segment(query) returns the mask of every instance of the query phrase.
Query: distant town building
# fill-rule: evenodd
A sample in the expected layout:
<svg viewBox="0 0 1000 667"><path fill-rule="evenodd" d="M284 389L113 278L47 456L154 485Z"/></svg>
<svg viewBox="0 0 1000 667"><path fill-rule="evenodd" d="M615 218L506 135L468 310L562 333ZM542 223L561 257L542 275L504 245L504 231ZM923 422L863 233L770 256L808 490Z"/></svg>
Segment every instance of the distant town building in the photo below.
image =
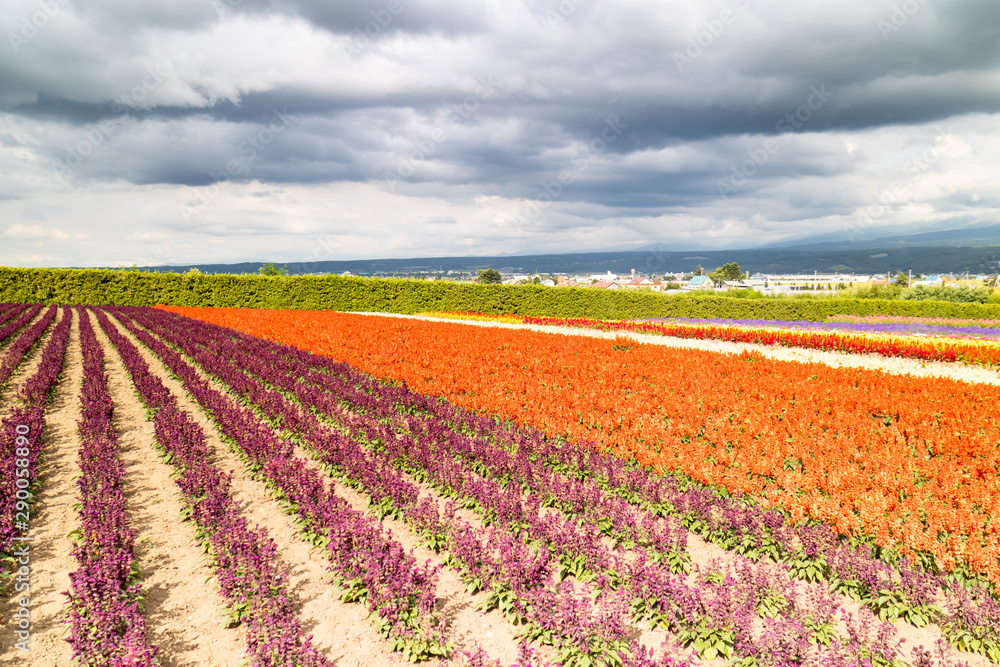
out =
<svg viewBox="0 0 1000 667"><path fill-rule="evenodd" d="M701 290L714 289L714 282L707 276L701 275L703 276L694 276L682 288L686 290Z"/></svg>
<svg viewBox="0 0 1000 667"><path fill-rule="evenodd" d="M921 280L914 281L910 284L913 286L939 286L944 285L946 281L942 275L929 275Z"/></svg>

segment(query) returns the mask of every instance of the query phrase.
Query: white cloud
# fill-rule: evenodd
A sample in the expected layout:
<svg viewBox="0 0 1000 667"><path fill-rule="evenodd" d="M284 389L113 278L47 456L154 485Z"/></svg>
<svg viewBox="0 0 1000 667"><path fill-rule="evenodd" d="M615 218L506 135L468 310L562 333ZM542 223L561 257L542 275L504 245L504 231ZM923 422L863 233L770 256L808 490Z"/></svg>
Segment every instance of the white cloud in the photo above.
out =
<svg viewBox="0 0 1000 667"><path fill-rule="evenodd" d="M57 228L47 227L40 225L26 225L18 223L12 225L4 230L4 236L24 241L50 241L67 242L74 241L76 242L90 240L90 235L86 233L67 233Z"/></svg>
<svg viewBox="0 0 1000 667"><path fill-rule="evenodd" d="M168 234L160 232L133 232L128 238L134 241L151 241L160 242L169 240L171 238Z"/></svg>

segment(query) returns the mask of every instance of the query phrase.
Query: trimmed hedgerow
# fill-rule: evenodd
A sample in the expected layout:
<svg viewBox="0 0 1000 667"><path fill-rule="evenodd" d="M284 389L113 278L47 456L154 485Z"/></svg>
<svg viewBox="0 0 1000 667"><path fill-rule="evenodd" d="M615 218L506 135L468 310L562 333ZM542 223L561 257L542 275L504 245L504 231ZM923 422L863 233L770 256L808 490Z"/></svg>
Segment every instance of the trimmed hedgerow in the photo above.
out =
<svg viewBox="0 0 1000 667"><path fill-rule="evenodd" d="M339 310L414 313L425 311L471 311L496 314L505 313L539 316L615 319L674 317L821 321L835 314L1000 319L1000 306L989 304L863 299L741 299L712 295L667 295L639 291L549 287L533 285L491 285L332 276L200 275L88 269L29 269L0 267L0 303L30 303L141 306L164 304L185 306Z"/></svg>

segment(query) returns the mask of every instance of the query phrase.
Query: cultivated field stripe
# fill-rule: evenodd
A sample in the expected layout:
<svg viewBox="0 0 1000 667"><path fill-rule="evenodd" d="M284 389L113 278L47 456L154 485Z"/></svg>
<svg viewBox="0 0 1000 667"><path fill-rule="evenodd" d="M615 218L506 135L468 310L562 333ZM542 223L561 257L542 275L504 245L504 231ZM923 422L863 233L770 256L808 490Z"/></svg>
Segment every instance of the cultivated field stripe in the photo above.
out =
<svg viewBox="0 0 1000 667"><path fill-rule="evenodd" d="M707 545L702 543L702 551L712 553L713 556L722 556L721 564L724 566L727 564L735 564L739 561L745 564L745 559L723 551L712 545ZM236 351L216 351L219 362L224 363L230 362L238 358L239 353L231 354ZM271 368L275 360L267 358L267 354L262 354L260 350L254 350L253 355L258 362L262 362L264 366ZM262 394L258 400L258 405L267 405L273 407L277 405L282 399L279 397L269 397ZM191 331L182 332L179 328L177 331L177 338L179 341L182 337L190 344L192 337ZM355 419L360 419L363 421L368 418L355 412L352 416L349 412L345 421L355 421ZM442 446L448 451L441 451L440 456L449 456L454 453L447 443L442 442ZM292 422L299 423L310 418L306 415L298 415ZM688 581L691 585L696 583L696 577L700 575L696 572L689 577ZM479 484L488 483L487 479L478 477L477 473L471 476L479 479ZM709 564L707 554L705 554L702 559L701 565L705 566ZM343 419L345 415L341 414L341 427L350 430ZM718 569L719 563L712 563L712 570ZM387 433L382 436L383 440L393 437ZM472 524L479 529L483 528L477 521ZM206 349L210 348L203 341L198 342ZM269 416L274 418L278 417L280 413L274 413ZM662 641L665 638L661 632L658 638ZM409 416L406 420L408 422L415 417ZM841 627L842 633L846 632L846 628ZM647 636L643 639L647 641L651 638ZM259 368L263 366L253 366L253 368ZM567 517L560 512L560 516ZM626 558L631 554L624 554ZM856 605L853 611L857 612ZM373 423L371 427L377 427ZM473 486L478 485L474 481ZM317 406L310 404L313 408ZM296 374L297 378L301 374ZM432 491L432 495L436 495Z"/></svg>
<svg viewBox="0 0 1000 667"><path fill-rule="evenodd" d="M137 667L152 667L157 648L147 642L145 618L142 611L143 592L135 548L136 532L128 520L128 501L123 489L126 472L120 460L118 438L113 422L115 407L109 393L104 352L95 335L89 315L78 306L76 312L82 356L83 385L80 396L82 411L78 426L81 441L77 460L81 473L76 482L79 492L78 516L81 527L77 532L73 552L80 568L70 574L72 585L70 594L70 640L75 659L82 664L101 664L129 660Z"/></svg>
<svg viewBox="0 0 1000 667"><path fill-rule="evenodd" d="M1000 377L995 369L969 365L959 362L927 362L919 360L871 354L845 353L713 340L699 340L623 331L610 332L551 325L521 324L438 318L429 316L367 312L349 314L389 318L420 320L435 322L452 322L460 325L518 330L529 330L565 336L578 336L611 340L622 337L644 343L674 348L702 350L727 354L742 354L746 352L754 352L770 359L803 363L818 363L837 368L853 368L879 370L887 373L923 377L949 378L971 383L1000 385Z"/></svg>

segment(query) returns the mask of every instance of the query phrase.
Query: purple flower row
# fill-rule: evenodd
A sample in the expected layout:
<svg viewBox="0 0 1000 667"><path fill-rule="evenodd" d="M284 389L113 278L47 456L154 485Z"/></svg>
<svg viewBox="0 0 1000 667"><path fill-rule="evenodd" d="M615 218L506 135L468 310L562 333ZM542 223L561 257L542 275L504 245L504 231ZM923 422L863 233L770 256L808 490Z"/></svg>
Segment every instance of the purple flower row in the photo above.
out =
<svg viewBox="0 0 1000 667"><path fill-rule="evenodd" d="M29 321L32 318L23 318L24 314L28 312L32 312L36 314L42 310L43 306L38 304L33 305L27 304L7 304L6 309L0 317L0 324L4 325L0 329L0 344L3 344L10 335ZM19 319L19 324L17 328L12 328L11 324Z"/></svg>
<svg viewBox="0 0 1000 667"><path fill-rule="evenodd" d="M36 499L38 462L42 450L46 408L63 367L71 320L68 309L64 309L61 321L57 324L49 341L43 350L40 363L34 374L19 391L17 398L19 404L0 425L0 560L4 577L26 565L13 555L15 539L30 523L30 511Z"/></svg>
<svg viewBox="0 0 1000 667"><path fill-rule="evenodd" d="M14 316L7 320L5 324L0 329L0 345L4 345L10 341L16 333L20 331L42 311L43 306L38 305L32 306L24 306L18 310Z"/></svg>
<svg viewBox="0 0 1000 667"><path fill-rule="evenodd" d="M29 305L17 304L0 304L0 345L3 344L12 332L7 332L6 324L29 309Z"/></svg>
<svg viewBox="0 0 1000 667"><path fill-rule="evenodd" d="M820 331L845 331L855 333L884 333L902 335L969 337L988 339L1000 338L1000 329L974 326L951 326L937 325L920 322L902 322L828 321L822 322L806 321L758 320L734 320L715 318L698 319L694 318L659 318L642 321L663 323L720 326L738 326L758 328L797 329Z"/></svg>
<svg viewBox="0 0 1000 667"><path fill-rule="evenodd" d="M528 539L543 538L553 553L582 555L585 565L600 564L599 571L606 573L610 571L628 572L630 576L616 582L615 588L626 587L635 600L647 599L641 587L644 582L655 581L664 573L642 559L647 571L632 570L612 557L608 550L600 546L594 534L581 533L574 535L574 525L538 518L536 500L534 513L524 512L521 504L512 502L494 489L492 495L482 493L483 487L489 487L491 480L473 480L456 467L451 454L444 455L455 441L451 440L439 451L422 448L418 442L407 439L404 447L395 433L383 431L374 435L370 432L355 436L373 443L380 443L386 455L398 461L408 457L412 461L414 471L422 470L430 477L452 480L451 491L466 490L467 494L455 493L464 498L475 497L498 519L506 513L506 521L497 521L509 530L518 525L525 526ZM539 603L525 603L532 593L539 595L551 595L553 590L539 585L546 579L542 576L526 580L496 575L506 571L505 560L499 560L484 571L474 569L489 561L490 549L482 550L479 540L457 531L452 523L430 515L432 508L424 502L420 508L403 507L404 513L422 534L446 538L451 553L449 558L466 566L466 576L475 586L494 589L492 598L498 606L504 593L513 593L513 600L523 602L518 612L513 605L508 612L524 616L529 608L539 608ZM673 583L669 599L687 599L691 601L689 614L677 616L673 607L657 608L657 597L647 603L652 609L641 607L633 610L645 620L654 619L681 632L691 632L694 626L716 623L715 630L721 630L738 619L731 613L713 619L706 611L720 600L729 600L721 606L727 610L738 599L746 606L745 632L730 634L741 637L749 637L749 617L756 616L755 609L761 598L752 591L728 582L706 582L700 592L677 581ZM238 349L223 346L215 358L198 352L192 345L192 340L206 341L190 326L182 330L174 329L169 339L179 345L216 374L244 390L236 393L251 401L254 393L265 407L265 415L282 418L282 424L294 423L300 425L314 418L290 409L280 396L268 395L260 386L256 387L238 372L228 360L238 360ZM278 360L255 348L250 353L255 362L251 368L278 381L274 373ZM747 561L739 577L740 581L771 581L763 570L752 576L748 575L758 569ZM791 597L790 581L779 572L775 580L760 590L767 591L779 586L786 593L779 597L787 601L786 594ZM169 332L171 328L165 324L156 326L160 317L145 313L138 319L161 332ZM519 545L508 536L506 548L491 547L505 553L517 553ZM307 424L307 440L319 441L314 424ZM801 617L801 609L795 609L796 614L768 623L789 623L793 617ZM743 641L741 649L751 655L758 653L754 646ZM544 627L546 616L531 619L536 628ZM353 456L342 457L347 464L365 455L356 452ZM504 534L490 532L490 541L504 539ZM551 554L545 566L552 568L558 567ZM285 412L276 414L273 410L285 403ZM471 557L461 555L471 547L474 551ZM521 490L519 484L510 486L519 495ZM485 460L490 457L484 449L480 453ZM242 341L240 347L248 346L253 341ZM379 428L370 423L367 428ZM449 490L443 483L440 488ZM825 625L828 620L817 625Z"/></svg>
<svg viewBox="0 0 1000 667"><path fill-rule="evenodd" d="M118 352L140 397L152 413L157 442L163 454L180 472L176 480L186 504L185 512L210 558L223 596L227 600L232 625L246 622L248 651L252 666L329 666L329 662L311 646L310 637L304 635L287 594L287 569L278 556L276 545L264 532L249 525L230 494L231 477L206 461L210 458L203 431L190 415L179 408L175 398L152 373L136 347L120 333L103 312L98 309L97 314L102 328Z"/></svg>
<svg viewBox="0 0 1000 667"><path fill-rule="evenodd" d="M379 522L352 509L319 474L293 455L293 445L280 439L250 411L212 389L182 357L121 316L123 324L163 361L189 392L215 420L221 432L238 447L249 467L297 514L300 526L316 544L324 547L331 561L331 568L346 597L366 601L381 634L389 638L393 648L407 655L421 658L451 652L444 634L443 619L435 612L437 569L428 565L418 566L415 560ZM376 477L380 471L370 471Z"/></svg>
<svg viewBox="0 0 1000 667"><path fill-rule="evenodd" d="M78 459L81 472L77 485L80 491L79 513L81 525L73 552L80 568L70 575L72 592L68 594L72 618L69 641L73 648L74 658L87 665L154 666L157 649L147 643L142 591L134 550L135 530L129 527L123 485L126 470L118 458L118 438L112 423L114 405L108 389L103 353L86 311L77 308L83 360L82 413L78 424L81 441Z"/></svg>
<svg viewBox="0 0 1000 667"><path fill-rule="evenodd" d="M851 322L875 324L886 323L919 324L948 327L975 328L1000 328L1000 320L929 317L901 316L875 315L862 316L841 314L829 316L827 322Z"/></svg>
<svg viewBox="0 0 1000 667"><path fill-rule="evenodd" d="M0 388L4 387L17 368L21 365L25 358L36 345L55 318L57 309L52 305L39 320L21 333L14 341L6 351L6 355L0 363ZM18 330L33 317L41 307L37 306L17 320L11 326L19 325Z"/></svg>

